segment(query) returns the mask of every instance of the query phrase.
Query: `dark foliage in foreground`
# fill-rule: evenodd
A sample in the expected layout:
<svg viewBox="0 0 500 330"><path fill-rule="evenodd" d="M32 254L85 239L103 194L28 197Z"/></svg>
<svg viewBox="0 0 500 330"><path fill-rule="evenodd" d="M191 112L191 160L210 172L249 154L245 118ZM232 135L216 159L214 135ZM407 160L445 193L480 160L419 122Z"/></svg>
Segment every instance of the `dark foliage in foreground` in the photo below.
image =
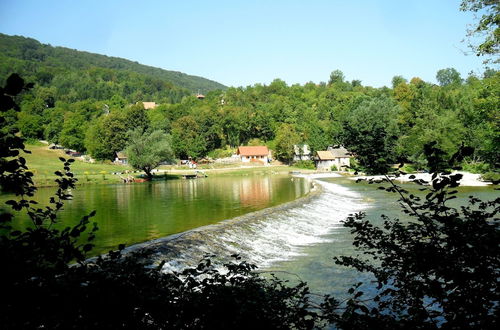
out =
<svg viewBox="0 0 500 330"><path fill-rule="evenodd" d="M375 226L361 213L349 217L345 224L355 236L354 244L364 256L336 258L336 263L355 268L360 271L371 273L378 291L375 296L368 297L359 283L350 290L354 297L348 301L346 310L337 321L342 329L494 329L499 327L500 305L499 281L500 277L500 232L499 224L500 198L489 202L482 201L471 196L468 205L455 208L449 206L449 201L455 198L462 174L451 174L447 169L473 151L464 147L448 162L443 160L443 152L432 143L424 147L432 174L431 186L420 189L427 194L423 197L416 196L395 185L393 180L387 176L377 183L387 183L381 189L398 194L402 210L411 220L403 221L383 216L384 222L382 227ZM418 185L428 185L425 181L414 179Z"/></svg>
<svg viewBox="0 0 500 330"><path fill-rule="evenodd" d="M253 272L255 266L242 261L235 255L235 261L224 265L224 272L218 271L207 257L197 267L170 274L161 273L161 265L153 268L146 264L147 256L143 254L122 255L121 249L90 261L85 258L91 249L97 227L94 223L91 230L87 231L93 212L86 216L75 226L60 230L52 228L57 220L57 213L71 196L67 189L74 188L76 180L70 170L71 160L62 159L64 171L56 172L58 188L46 207L39 207L36 201L30 200L35 192L32 176L19 152L25 149L22 141L3 119L0 131L1 150L0 161L0 180L2 191L13 191L20 199L8 201L14 212L27 212L33 225L22 232L11 228L13 213L2 211L0 226L0 259L2 263L0 286L0 324L3 329L198 329L272 328L277 329L309 329L323 324L322 310L331 311L335 302L331 299L319 306L310 301L310 294L305 282L292 287L278 278L265 279ZM16 108L16 96L28 87L20 77L13 75L1 92L2 112Z"/></svg>
<svg viewBox="0 0 500 330"><path fill-rule="evenodd" d="M354 244L365 256L337 258L337 263L372 273L378 290L374 297L367 297L359 283L349 291L354 295L342 306L334 299L327 296L319 305L314 302L305 282L294 286L276 278L265 279L253 272L256 267L238 259L224 265L224 273L213 266L209 258L202 260L198 266L175 273L161 273L162 264L154 268L144 262L149 258L145 254L122 255L121 249L90 261L85 258L91 249L97 228L95 224L87 231L93 212L82 219L76 226L60 230L52 228L64 202L72 197L67 190L73 188L76 180L70 170L70 160L61 159L64 171L56 172L59 189L46 207L41 207L31 199L35 190L30 173L20 152L24 150L23 141L1 116L0 121L0 188L14 193L21 198L7 202L14 212L27 212L33 223L31 228L19 232L11 228L13 212L0 211L0 259L2 266L0 285L0 324L3 329L247 329L309 329L333 324L343 329L486 329L498 327L500 263L498 201L484 202L471 197L469 205L457 209L448 206L448 201L454 197L461 175L448 173L447 168L472 152L465 147L449 162L443 162L443 153L431 143L424 150L434 177L425 197L416 196L395 185L387 175L383 181L389 186L380 188L399 194L402 209L412 220L408 222L386 217L383 228L373 226L361 213L348 218L345 224L355 236ZM11 109L17 110L16 97L24 90L30 88L19 76L12 76L0 93L2 114ZM424 186L424 181L414 180Z"/></svg>

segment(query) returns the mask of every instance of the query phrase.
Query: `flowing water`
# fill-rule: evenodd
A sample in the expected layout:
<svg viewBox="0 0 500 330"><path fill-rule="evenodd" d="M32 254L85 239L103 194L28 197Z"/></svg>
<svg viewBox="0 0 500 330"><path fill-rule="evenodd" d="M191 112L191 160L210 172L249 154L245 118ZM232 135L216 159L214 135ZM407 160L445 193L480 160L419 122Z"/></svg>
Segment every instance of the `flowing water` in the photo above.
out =
<svg viewBox="0 0 500 330"><path fill-rule="evenodd" d="M230 254L238 254L245 260L258 266L261 271L272 272L292 280L299 278L307 282L314 292L334 294L337 298L344 296L348 287L357 282L369 283L369 278L350 269L336 265L332 257L345 255L349 256L358 253L353 249L351 232L342 226L342 221L350 214L363 211L374 224L380 224L382 214L392 217L402 217L396 195L366 183L358 183L341 176L326 178L311 176L300 178L275 176L224 177L195 180L176 180L144 184L79 187L74 193L74 199L65 206L60 226L72 224L74 220L92 210L97 210L96 220L99 225L96 252L101 253L115 247L120 243L131 244L145 242L130 248L148 247L154 251L155 262L165 261L164 271L172 271L195 265L207 254L215 255L214 260L224 262L231 259ZM499 194L492 187L459 187L458 203L463 203L470 194L485 200L492 199ZM46 199L53 190L41 188L38 199ZM404 188L417 192L418 186L405 183ZM18 226L26 225L27 219L18 219Z"/></svg>

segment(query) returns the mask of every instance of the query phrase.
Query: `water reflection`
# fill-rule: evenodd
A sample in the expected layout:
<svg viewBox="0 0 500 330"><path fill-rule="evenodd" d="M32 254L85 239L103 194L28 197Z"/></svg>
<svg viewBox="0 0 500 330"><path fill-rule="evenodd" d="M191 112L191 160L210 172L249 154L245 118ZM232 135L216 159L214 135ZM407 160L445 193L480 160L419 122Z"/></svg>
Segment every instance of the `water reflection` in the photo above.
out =
<svg viewBox="0 0 500 330"><path fill-rule="evenodd" d="M93 210L97 211L96 217L92 219L98 223L99 228L96 241L96 253L102 253L122 243L133 244L185 231L190 229L228 219L247 213L293 200L307 193L308 187L304 181L292 181L288 175L207 178L192 180L172 180L141 184L93 186L82 186L74 191L74 199L67 202L61 214L61 221L57 226L62 227L75 224L80 218ZM35 199L46 202L55 189L45 188L39 190ZM15 226L20 229L29 225L27 217L16 219ZM1 203L13 197L4 195L0 199Z"/></svg>

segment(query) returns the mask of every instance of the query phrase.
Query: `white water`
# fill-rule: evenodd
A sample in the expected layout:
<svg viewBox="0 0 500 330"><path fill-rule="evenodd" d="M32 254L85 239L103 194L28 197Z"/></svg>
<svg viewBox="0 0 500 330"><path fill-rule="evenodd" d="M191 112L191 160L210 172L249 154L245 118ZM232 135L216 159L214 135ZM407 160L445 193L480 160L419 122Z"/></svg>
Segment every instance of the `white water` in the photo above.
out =
<svg viewBox="0 0 500 330"><path fill-rule="evenodd" d="M341 222L350 214L366 209L369 205L362 201L361 195L337 184L313 179L310 175L306 180L313 180L314 184L321 185L322 192L307 203L299 203L289 208L280 208L256 215L250 219L222 225L215 230L211 228L201 229L180 238L166 243L176 248L176 253L172 258L171 251L167 249L170 255L162 252L157 253L158 258L167 260L163 270L167 272L194 265L207 254L215 255L217 259L228 260L231 254L238 254L245 260L256 265L260 268L268 268L277 262L291 259L304 254L304 247L311 245L335 240L334 230L342 226Z"/></svg>

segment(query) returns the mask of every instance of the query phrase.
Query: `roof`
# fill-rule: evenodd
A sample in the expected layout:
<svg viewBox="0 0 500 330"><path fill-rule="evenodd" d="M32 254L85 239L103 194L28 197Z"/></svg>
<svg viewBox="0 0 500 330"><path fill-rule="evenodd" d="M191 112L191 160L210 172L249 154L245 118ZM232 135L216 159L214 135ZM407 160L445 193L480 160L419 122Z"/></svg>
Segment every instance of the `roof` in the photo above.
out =
<svg viewBox="0 0 500 330"><path fill-rule="evenodd" d="M117 154L117 158L122 159L124 159L128 157L122 152L118 152Z"/></svg>
<svg viewBox="0 0 500 330"><path fill-rule="evenodd" d="M335 158L331 152L329 151L316 151L318 160L334 160Z"/></svg>
<svg viewBox="0 0 500 330"><path fill-rule="evenodd" d="M351 158L352 156L344 147L341 147L337 148L332 148L329 150L333 155L336 158Z"/></svg>
<svg viewBox="0 0 500 330"><path fill-rule="evenodd" d="M269 153L267 146L240 146L239 148L238 146L237 154L244 156L267 156Z"/></svg>
<svg viewBox="0 0 500 330"><path fill-rule="evenodd" d="M144 109L152 109L156 107L156 103L154 102L142 102L144 107Z"/></svg>

